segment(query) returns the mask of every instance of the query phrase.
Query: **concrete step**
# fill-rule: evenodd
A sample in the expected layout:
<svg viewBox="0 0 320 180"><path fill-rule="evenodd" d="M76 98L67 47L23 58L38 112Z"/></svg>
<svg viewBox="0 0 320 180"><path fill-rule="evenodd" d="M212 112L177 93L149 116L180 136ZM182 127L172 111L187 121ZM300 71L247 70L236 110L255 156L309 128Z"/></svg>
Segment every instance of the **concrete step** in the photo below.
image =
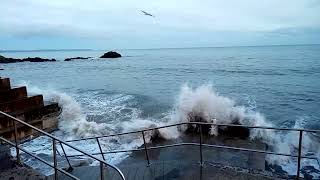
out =
<svg viewBox="0 0 320 180"><path fill-rule="evenodd" d="M18 112L23 112L32 109L40 108L44 106L43 97L42 95L36 95L34 96L28 97L20 99L2 103L0 103L0 111L7 112L5 113Z"/></svg>
<svg viewBox="0 0 320 180"><path fill-rule="evenodd" d="M10 79L9 78L0 78L0 92L9 90L10 88L11 90Z"/></svg>
<svg viewBox="0 0 320 180"><path fill-rule="evenodd" d="M60 113L61 109L58 105L57 103L46 103L46 105L40 108L28 110L23 112L17 112L11 113L11 115L19 119L48 132L50 132L57 129L58 123L58 117ZM4 138L13 139L14 137L14 128L13 121L9 118L5 116L1 115L0 116L0 135L6 137ZM30 135L36 136L38 133L30 128L28 128L17 122L17 126L19 137L22 139Z"/></svg>
<svg viewBox="0 0 320 180"><path fill-rule="evenodd" d="M22 86L24 87L19 87L10 89L6 91L1 92L0 95L0 103L4 103L10 101L26 98L27 96L27 91L26 87Z"/></svg>

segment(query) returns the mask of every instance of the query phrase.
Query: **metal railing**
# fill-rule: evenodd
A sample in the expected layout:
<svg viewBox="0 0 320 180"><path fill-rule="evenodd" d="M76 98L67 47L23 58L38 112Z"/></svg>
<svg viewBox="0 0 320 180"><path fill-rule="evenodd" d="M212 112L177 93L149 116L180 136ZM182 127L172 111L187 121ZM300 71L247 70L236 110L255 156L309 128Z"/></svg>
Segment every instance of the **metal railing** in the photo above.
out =
<svg viewBox="0 0 320 180"><path fill-rule="evenodd" d="M298 159L297 166L296 179L299 179L301 163L301 159L312 159L317 161L320 167L317 157L303 156L302 153L302 146L303 132L310 133L320 133L320 130L306 129L285 128L281 128L262 126L252 126L229 124L206 123L202 122L183 122L185 123L180 123L163 126L128 132L109 135L105 135L78 139L66 141L67 142L72 142L90 140L96 139L100 152L91 154L96 155L100 154L104 159L104 154L117 153L131 152L140 151L145 151L146 161L147 159L147 165L150 165L150 160L148 151L154 149L166 148L180 146L199 146L199 151L200 165L203 166L203 158L202 147L209 147L225 149L235 150L258 153L291 157ZM297 155L288 154L262 150L242 148L237 147L225 146L221 145L205 144L203 142L203 136L202 127L204 125L228 127L242 127L252 129L261 129L283 131L292 131L299 132L299 136L298 153ZM161 145L150 147L148 147L146 141L145 136L145 132L150 131L158 130L159 129L173 127L182 125L199 125L199 143L180 143L165 145ZM142 148L122 150L112 151L103 152L100 143L99 138L105 138L130 134L134 134L135 133L141 133L144 143ZM81 155L70 155L66 158L70 157L83 156Z"/></svg>
<svg viewBox="0 0 320 180"><path fill-rule="evenodd" d="M14 129L14 143L4 138L5 137L0 137L0 140L10 145L15 147L16 153L17 162L20 163L21 159L20 150L40 161L54 169L54 179L57 180L58 178L58 172L60 172L68 176L73 179L79 180L80 179L62 169L57 166L57 159L56 154L57 150L56 147L56 143L57 141L60 145L66 157L67 157L65 150L64 151L63 145L65 145L81 153L82 156L87 156L99 162L100 164L100 176L101 180L104 180L104 167L108 166L117 171L122 180L126 180L122 172L115 166L107 163L103 157L103 160L97 158L91 154L85 152L67 142L60 139L46 132L27 123L8 114L1 111L0 110L0 114L5 116L9 118L13 121ZM33 154L25 149L21 147L19 147L18 134L17 123L20 123L48 137L52 139L53 161L53 165L45 160ZM70 168L71 164L67 158L67 161L69 165Z"/></svg>

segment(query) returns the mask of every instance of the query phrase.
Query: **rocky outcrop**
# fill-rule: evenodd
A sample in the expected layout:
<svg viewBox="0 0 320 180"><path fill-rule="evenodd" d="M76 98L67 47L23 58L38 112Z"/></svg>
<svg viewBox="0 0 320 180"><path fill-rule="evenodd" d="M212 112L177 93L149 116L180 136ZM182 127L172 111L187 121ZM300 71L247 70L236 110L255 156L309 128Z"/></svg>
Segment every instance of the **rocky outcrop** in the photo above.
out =
<svg viewBox="0 0 320 180"><path fill-rule="evenodd" d="M8 58L0 55L0 63L11 63L26 62L52 62L57 60L55 59L49 59L37 57L30 57L21 59L17 58Z"/></svg>
<svg viewBox="0 0 320 180"><path fill-rule="evenodd" d="M246 127L239 126L237 125L241 125L241 124L237 118L233 119L231 125L236 125L234 126L222 126L214 127L218 129L218 135L233 137L243 139L247 139L250 135L250 129ZM204 123L209 122L206 119L201 116L197 115L191 115L190 113L189 117L189 121L192 122L202 122ZM198 133L200 132L200 125L192 125L191 124L187 126L186 134L187 133ZM213 125L207 124L203 124L205 125L201 125L202 127L202 133L205 135L211 134L210 133L212 126Z"/></svg>
<svg viewBox="0 0 320 180"><path fill-rule="evenodd" d="M56 61L56 59L49 59L37 57L31 58L30 57L22 59L23 62L45 62Z"/></svg>
<svg viewBox="0 0 320 180"><path fill-rule="evenodd" d="M67 58L63 61L69 61L76 60L80 60L89 59L93 57L73 57L71 58Z"/></svg>
<svg viewBox="0 0 320 180"><path fill-rule="evenodd" d="M122 57L121 54L118 53L113 51L110 51L106 53L99 58L118 58Z"/></svg>

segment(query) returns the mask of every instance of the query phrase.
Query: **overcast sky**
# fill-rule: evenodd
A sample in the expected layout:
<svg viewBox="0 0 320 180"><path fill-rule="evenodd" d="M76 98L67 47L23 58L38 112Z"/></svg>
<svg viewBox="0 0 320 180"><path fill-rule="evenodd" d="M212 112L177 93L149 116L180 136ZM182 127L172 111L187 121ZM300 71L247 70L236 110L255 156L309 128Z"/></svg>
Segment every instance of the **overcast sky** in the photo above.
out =
<svg viewBox="0 0 320 180"><path fill-rule="evenodd" d="M111 0L0 0L0 49L53 49L76 48L104 49L141 48L189 47L235 46L285 44L320 44L320 0ZM148 11L156 17L152 17L143 15L140 10Z"/></svg>

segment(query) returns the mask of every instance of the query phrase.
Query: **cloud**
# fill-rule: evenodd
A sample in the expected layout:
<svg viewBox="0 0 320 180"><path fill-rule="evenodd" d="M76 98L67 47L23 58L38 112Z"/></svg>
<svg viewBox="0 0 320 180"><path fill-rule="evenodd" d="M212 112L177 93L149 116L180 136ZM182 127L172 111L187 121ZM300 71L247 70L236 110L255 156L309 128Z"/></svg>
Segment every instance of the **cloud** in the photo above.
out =
<svg viewBox="0 0 320 180"><path fill-rule="evenodd" d="M174 41L189 40L197 44L197 38L193 39L194 36L205 37L224 35L225 39L229 39L228 34L232 35L237 34L245 37L249 33L255 36L255 34L267 35L279 33L290 36L295 29L312 29L320 29L319 15L320 9L320 3L316 0L272 0L266 1L244 0L240 1L236 0L228 0L224 1L212 0L204 0L200 1L194 0L163 0L159 1L141 0L134 1L130 0L120 0L116 1L106 0L92 0L88 1L70 0L67 1L63 0L45 1L41 0L2 0L0 8L0 37L3 36L19 39L31 39L37 37L55 37L81 39L109 40L111 43L120 44L126 40L136 41L143 40L148 41L157 40L159 44L167 45L163 38L170 38ZM154 18L142 15L140 9L155 14L156 18ZM228 40L232 45L232 40Z"/></svg>

